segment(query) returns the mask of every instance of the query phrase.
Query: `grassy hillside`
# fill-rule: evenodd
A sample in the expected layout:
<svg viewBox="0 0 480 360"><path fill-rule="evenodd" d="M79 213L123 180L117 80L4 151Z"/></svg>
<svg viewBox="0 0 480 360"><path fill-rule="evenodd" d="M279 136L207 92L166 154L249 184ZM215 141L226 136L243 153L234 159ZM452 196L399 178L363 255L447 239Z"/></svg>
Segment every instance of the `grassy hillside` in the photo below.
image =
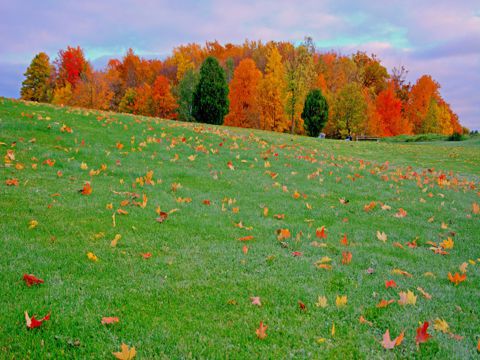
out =
<svg viewBox="0 0 480 360"><path fill-rule="evenodd" d="M0 358L109 358L124 343L137 349L137 358L388 358L401 357L470 358L475 356L480 335L480 216L474 209L479 199L480 146L442 142L431 144L349 143L230 128L178 122L0 99L0 151L3 159L0 166L0 282ZM390 351L381 347L382 336L388 328L393 338L405 330L404 342ZM35 329L26 329L24 311L42 317L51 312L51 319ZM416 329L426 320L432 337L425 343L415 345ZM448 280L448 273L463 272L458 268L466 262L466 280L456 286ZM415 305L399 305L400 293L410 290L417 296ZM21 277L26 273L42 278L45 283L27 288ZM445 333L433 327L436 319L444 319L450 327ZM255 336L260 322L268 326L266 339ZM119 317L118 324L101 325L102 317ZM277 240L278 229L288 229L292 236ZM347 296L346 306L336 307L336 296ZM316 237L316 228L325 227L327 238ZM91 195L80 194L87 181L91 184ZM327 307L316 306L319 296L326 296ZM376 307L382 299L395 301L385 308ZM342 264L343 254L351 253L351 263ZM386 241L378 240L377 231L386 232ZM253 305L250 297L260 297L261 306ZM394 280L398 287L385 287L386 280ZM98 261L87 258L91 251ZM428 300L418 288L432 296ZM429 249L437 243L437 253Z"/></svg>

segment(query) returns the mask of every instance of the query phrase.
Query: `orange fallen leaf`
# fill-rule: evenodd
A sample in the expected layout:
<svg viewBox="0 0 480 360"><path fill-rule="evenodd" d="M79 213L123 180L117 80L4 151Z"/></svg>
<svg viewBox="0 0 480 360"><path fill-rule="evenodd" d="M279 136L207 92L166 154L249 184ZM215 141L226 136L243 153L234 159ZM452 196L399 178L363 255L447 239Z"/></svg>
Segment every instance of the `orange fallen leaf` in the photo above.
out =
<svg viewBox="0 0 480 360"><path fill-rule="evenodd" d="M465 281L466 279L466 274L464 274L460 275L457 271L452 277L452 275L449 271L448 276L449 281L453 283L457 286L458 286L458 284Z"/></svg>
<svg viewBox="0 0 480 360"><path fill-rule="evenodd" d="M400 208L396 214L394 216L397 218L403 218L407 216L407 212L402 208Z"/></svg>
<svg viewBox="0 0 480 360"><path fill-rule="evenodd" d="M118 317L103 317L101 321L101 324L111 324L120 322Z"/></svg>
<svg viewBox="0 0 480 360"><path fill-rule="evenodd" d="M90 195L92 192L92 188L89 182L86 182L84 186L80 191L81 194L84 195Z"/></svg>
<svg viewBox="0 0 480 360"><path fill-rule="evenodd" d="M9 178L11 179L7 179L5 182L7 186L18 186L19 184L19 180L16 178Z"/></svg>
<svg viewBox="0 0 480 360"><path fill-rule="evenodd" d="M256 330L256 334L259 339L265 339L267 336L266 331L268 327L269 326L264 325L263 322L260 322L259 328Z"/></svg>
<svg viewBox="0 0 480 360"><path fill-rule="evenodd" d="M136 352L135 347L129 348L127 344L122 343L121 346L121 351L119 352L113 352L112 354L119 360L129 360L133 359L136 355Z"/></svg>
<svg viewBox="0 0 480 360"><path fill-rule="evenodd" d="M396 338L392 340L390 338L389 330L388 328L383 336L382 346L386 349L392 349L396 346L400 345L402 342L404 338L404 332L401 332L399 336Z"/></svg>

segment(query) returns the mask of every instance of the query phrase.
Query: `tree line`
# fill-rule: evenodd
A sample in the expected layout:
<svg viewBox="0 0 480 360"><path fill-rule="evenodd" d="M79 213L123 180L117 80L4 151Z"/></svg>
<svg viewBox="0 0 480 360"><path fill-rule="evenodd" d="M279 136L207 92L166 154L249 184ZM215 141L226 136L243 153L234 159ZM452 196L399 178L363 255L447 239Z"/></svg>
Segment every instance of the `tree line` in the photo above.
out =
<svg viewBox="0 0 480 360"><path fill-rule="evenodd" d="M166 118L226 125L316 136L322 130L328 137L341 138L354 135L387 136L428 133L451 134L469 131L460 125L458 117L440 94L440 84L428 75L423 75L413 84L406 82L407 70L403 67L394 69L389 73L376 56L360 52L347 56L332 51L322 52L317 50L311 38L306 38L303 43L247 41L240 45L209 42L202 46L194 43L175 47L171 55L163 60L142 58L130 48L121 59L110 59L105 69L95 70L80 47L69 47L60 51L53 63L43 51L36 55L27 69L21 90L21 99Z"/></svg>

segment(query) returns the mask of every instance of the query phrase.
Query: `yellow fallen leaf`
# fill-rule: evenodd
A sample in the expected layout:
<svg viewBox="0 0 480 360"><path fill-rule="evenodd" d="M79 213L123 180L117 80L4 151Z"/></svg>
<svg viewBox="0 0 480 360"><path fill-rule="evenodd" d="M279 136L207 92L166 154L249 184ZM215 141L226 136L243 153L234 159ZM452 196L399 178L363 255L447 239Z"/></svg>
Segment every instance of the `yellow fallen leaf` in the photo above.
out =
<svg viewBox="0 0 480 360"><path fill-rule="evenodd" d="M416 303L417 297L412 291L408 290L405 294L405 292L401 292L399 293L400 299L398 302L400 305L415 305Z"/></svg>
<svg viewBox="0 0 480 360"><path fill-rule="evenodd" d="M448 237L447 239L443 240L440 244L441 247L446 250L449 249L453 249L454 245L454 240L453 242L452 238Z"/></svg>
<svg viewBox="0 0 480 360"><path fill-rule="evenodd" d="M120 234L116 234L113 240L112 240L110 245L112 246L110 247L116 247L118 242L121 238L121 235Z"/></svg>
<svg viewBox="0 0 480 360"><path fill-rule="evenodd" d="M336 300L336 306L339 307L337 308L346 306L347 302L347 297L348 296L344 295L343 296L337 295Z"/></svg>
<svg viewBox="0 0 480 360"><path fill-rule="evenodd" d="M328 301L326 297L324 296L319 296L317 302L315 303L316 307L319 307L324 308L328 306Z"/></svg>
<svg viewBox="0 0 480 360"><path fill-rule="evenodd" d="M33 229L37 227L38 223L38 221L36 220L31 220L29 223L29 227L27 228L32 229Z"/></svg>
<svg viewBox="0 0 480 360"><path fill-rule="evenodd" d="M434 329L438 331L440 331L444 333L447 333L449 329L449 325L448 324L445 320L438 318L434 320Z"/></svg>
<svg viewBox="0 0 480 360"><path fill-rule="evenodd" d="M90 261L94 261L97 262L98 261L98 257L92 252L88 252L87 255L88 259L92 260Z"/></svg>

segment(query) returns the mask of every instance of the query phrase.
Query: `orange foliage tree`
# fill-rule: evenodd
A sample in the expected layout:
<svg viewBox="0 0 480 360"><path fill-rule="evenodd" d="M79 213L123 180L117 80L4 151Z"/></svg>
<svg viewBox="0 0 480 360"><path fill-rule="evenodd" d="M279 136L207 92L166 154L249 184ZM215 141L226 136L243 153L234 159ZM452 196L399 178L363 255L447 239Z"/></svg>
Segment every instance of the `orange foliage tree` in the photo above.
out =
<svg viewBox="0 0 480 360"><path fill-rule="evenodd" d="M152 92L153 107L154 115L160 117L170 119L174 119L177 117L176 110L178 107L176 101L171 92L171 89L169 81L165 76L159 75L156 79L153 85Z"/></svg>
<svg viewBox="0 0 480 360"><path fill-rule="evenodd" d="M252 128L260 128L259 97L258 87L263 75L257 68L254 61L248 58L241 61L235 71L230 85L229 98L229 112L224 120L225 125Z"/></svg>
<svg viewBox="0 0 480 360"><path fill-rule="evenodd" d="M428 75L424 75L418 79L416 83L412 88L410 94L407 109L407 116L412 124L414 133L421 133L423 129L423 124L429 111L433 99L439 99L439 84L436 82Z"/></svg>

